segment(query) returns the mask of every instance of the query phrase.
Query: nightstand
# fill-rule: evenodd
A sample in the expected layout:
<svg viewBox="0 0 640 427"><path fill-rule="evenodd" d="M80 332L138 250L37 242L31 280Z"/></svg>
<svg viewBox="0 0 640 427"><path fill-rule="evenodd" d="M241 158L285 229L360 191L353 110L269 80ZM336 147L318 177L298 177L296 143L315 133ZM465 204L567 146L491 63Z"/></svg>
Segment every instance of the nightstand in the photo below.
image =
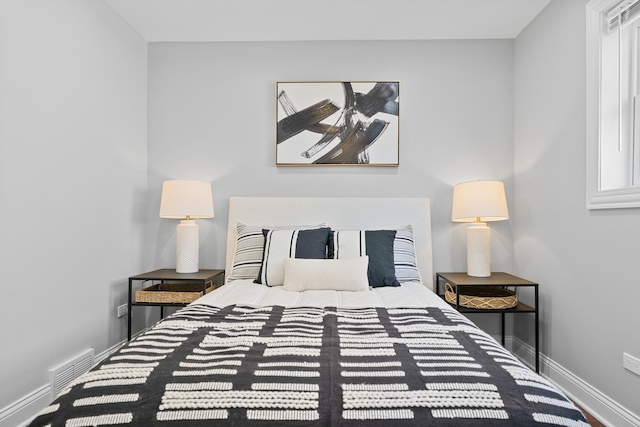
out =
<svg viewBox="0 0 640 427"><path fill-rule="evenodd" d="M494 272L488 277L473 277L463 273L456 272L454 273L436 273L436 293L444 299L444 284L448 283L453 286L458 296L455 304L449 304L454 308L461 313L501 313L501 321L502 345L505 346L505 314L510 313L514 314L533 313L535 320L535 370L539 373L539 324L538 301L538 284L510 274L502 272ZM493 286L501 288L513 287L517 290L520 287L532 287L534 291L534 306L532 307L519 301L516 307L504 309L476 309L464 307L459 305L459 295L464 293L464 289L475 286Z"/></svg>
<svg viewBox="0 0 640 427"><path fill-rule="evenodd" d="M129 277L128 298L128 326L127 339L131 341L132 311L133 307L140 306L160 306L160 319L164 318L164 307L182 307L187 305L198 297L203 295L223 285L225 271L217 269L201 270L195 273L178 273L172 269L161 269ZM141 282L141 288L133 295L134 282Z"/></svg>

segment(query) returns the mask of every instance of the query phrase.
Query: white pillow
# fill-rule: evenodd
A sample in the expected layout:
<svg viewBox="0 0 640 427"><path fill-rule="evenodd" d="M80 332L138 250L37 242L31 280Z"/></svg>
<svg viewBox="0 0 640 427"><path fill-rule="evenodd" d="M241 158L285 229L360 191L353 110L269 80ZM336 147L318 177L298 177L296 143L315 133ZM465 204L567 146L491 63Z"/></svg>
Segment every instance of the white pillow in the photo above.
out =
<svg viewBox="0 0 640 427"><path fill-rule="evenodd" d="M367 256L346 259L307 259L285 258L284 263L284 282L283 289L289 291L322 290L351 291L365 291L369 289L369 284L367 273L369 260Z"/></svg>
<svg viewBox="0 0 640 427"><path fill-rule="evenodd" d="M232 269L227 280L228 282L243 279L255 280L258 276L262 262L263 256L264 242L263 229L310 229L317 228L327 225L324 223L317 225L270 226L252 225L248 225L241 222L236 222L236 228L237 232L236 243L232 265Z"/></svg>

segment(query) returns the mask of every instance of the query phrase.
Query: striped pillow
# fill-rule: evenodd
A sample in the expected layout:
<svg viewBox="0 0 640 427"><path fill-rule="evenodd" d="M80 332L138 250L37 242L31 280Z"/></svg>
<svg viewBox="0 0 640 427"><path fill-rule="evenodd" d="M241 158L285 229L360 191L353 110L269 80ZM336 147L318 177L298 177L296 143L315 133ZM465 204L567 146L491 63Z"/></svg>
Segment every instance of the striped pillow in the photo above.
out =
<svg viewBox="0 0 640 427"><path fill-rule="evenodd" d="M422 280L417 264L412 226L408 225L404 227L396 230L375 230L378 231L395 232L395 236L393 240L393 262L395 277L398 283L413 282L421 282ZM330 238L329 249L329 258L343 258L347 256L353 257L366 254L366 249L363 245L366 243L363 230L356 230L354 231L342 231L343 238L351 234L351 237L347 240L343 239L342 245L342 251L350 251L350 256L345 252L341 255L334 254L333 232ZM381 261L388 263L388 259ZM375 263L380 261L370 260ZM388 271L384 274L390 275ZM388 258L388 251L385 257Z"/></svg>
<svg viewBox="0 0 640 427"><path fill-rule="evenodd" d="M396 277L399 283L410 282L422 282L420 272L417 266L417 261L415 251L413 232L411 225L406 226L397 230L394 241L394 264Z"/></svg>
<svg viewBox="0 0 640 427"><path fill-rule="evenodd" d="M247 279L248 280L255 280L258 276L262 262L264 246L264 240L263 229L311 229L323 227L325 223L314 225L273 226L264 226L248 225L241 222L236 222L236 228L237 232L236 243L232 265L232 270L227 280L228 281Z"/></svg>
<svg viewBox="0 0 640 427"><path fill-rule="evenodd" d="M282 286L284 282L284 260L288 258L315 259L326 259L327 244L330 230L329 228L317 228L319 229L299 230L264 230L264 250L262 262L259 274L255 282L264 284L268 286Z"/></svg>
<svg viewBox="0 0 640 427"><path fill-rule="evenodd" d="M337 259L348 259L365 256L369 257L368 273L369 285L372 287L395 286L401 286L395 275L394 262L394 243L396 230L345 230L343 231L332 231L329 241L328 250L328 258Z"/></svg>

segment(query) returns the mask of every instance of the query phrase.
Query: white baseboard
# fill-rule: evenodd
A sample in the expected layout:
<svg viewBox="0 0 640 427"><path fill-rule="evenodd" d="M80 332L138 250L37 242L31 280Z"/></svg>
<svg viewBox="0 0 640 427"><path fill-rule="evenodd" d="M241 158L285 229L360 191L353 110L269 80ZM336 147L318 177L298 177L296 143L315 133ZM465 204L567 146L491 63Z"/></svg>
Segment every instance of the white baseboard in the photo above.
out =
<svg viewBox="0 0 640 427"><path fill-rule="evenodd" d="M625 427L640 427L640 417L619 404L545 355L540 354L540 373L564 392L574 401L606 426ZM535 362L535 349L531 346L516 337L511 338L511 351L526 364L533 368Z"/></svg>
<svg viewBox="0 0 640 427"><path fill-rule="evenodd" d="M48 384L31 393L0 411L0 427L22 427L27 425L35 416L38 412L49 404L51 400L51 386Z"/></svg>
<svg viewBox="0 0 640 427"><path fill-rule="evenodd" d="M43 409L51 402L51 385L47 384L43 386L4 408L0 409L0 427L24 427ZM122 341L97 355L94 358L94 366L108 357L124 345L126 341Z"/></svg>

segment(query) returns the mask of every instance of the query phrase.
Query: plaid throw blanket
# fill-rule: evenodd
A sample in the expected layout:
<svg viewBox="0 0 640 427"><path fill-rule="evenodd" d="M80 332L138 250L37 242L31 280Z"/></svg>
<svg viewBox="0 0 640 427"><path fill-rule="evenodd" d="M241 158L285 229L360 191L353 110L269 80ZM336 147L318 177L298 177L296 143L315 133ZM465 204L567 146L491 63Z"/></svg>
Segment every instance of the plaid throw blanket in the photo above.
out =
<svg viewBox="0 0 640 427"><path fill-rule="evenodd" d="M581 413L556 387L524 366L491 338L455 311L436 308L300 308L231 306L218 308L202 305L193 305L180 310L135 339L92 370L77 379L33 421L32 426L84 426L107 425L159 426L332 425L403 426L407 425L486 426L547 425L588 426Z"/></svg>

